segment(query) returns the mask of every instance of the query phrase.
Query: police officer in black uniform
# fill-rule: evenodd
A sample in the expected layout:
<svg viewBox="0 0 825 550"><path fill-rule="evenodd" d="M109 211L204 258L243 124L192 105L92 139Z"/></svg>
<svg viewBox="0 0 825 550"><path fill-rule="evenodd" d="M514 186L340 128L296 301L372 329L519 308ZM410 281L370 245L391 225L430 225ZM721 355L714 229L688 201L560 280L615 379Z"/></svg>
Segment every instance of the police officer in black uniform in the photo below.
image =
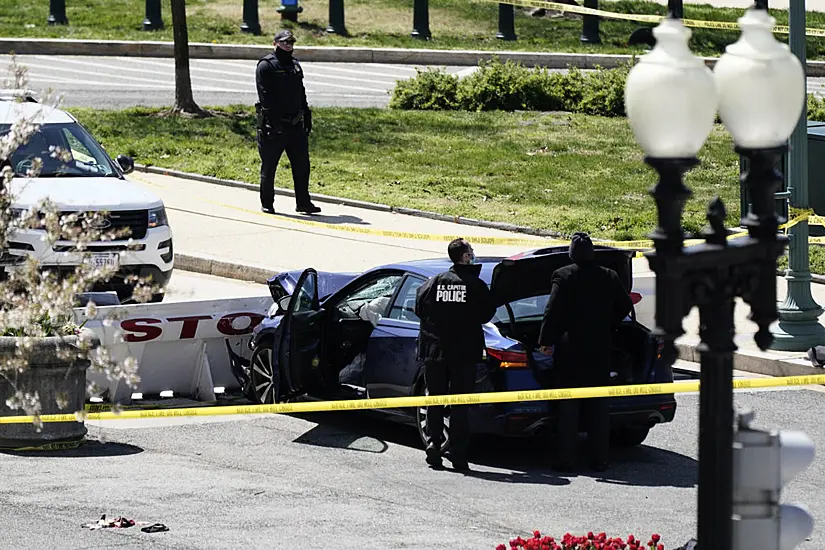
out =
<svg viewBox="0 0 825 550"><path fill-rule="evenodd" d="M284 30L277 33L274 38L275 51L258 61L256 72L256 82L259 101L256 105L258 150L262 162L261 169L260 190L261 210L267 213L274 213L274 183L276 170L282 154L285 150L292 167L297 212L312 214L322 211L311 202L309 190L310 163L308 145L308 137L312 129L312 114L307 102L301 65L292 55L295 38L291 31Z"/></svg>
<svg viewBox="0 0 825 550"><path fill-rule="evenodd" d="M482 360L485 344L482 325L490 321L496 312L489 288L479 277L482 265L476 263L473 249L465 239L456 239L449 244L448 253L453 265L450 269L431 278L418 289L415 310L420 320L420 330L418 342L418 359L424 362L424 376L430 395L471 393L474 389L477 364ZM465 454L469 443L469 422L467 406L452 406L450 432L451 445L450 460L457 471L465 471L469 469ZM443 420L443 406L429 407L427 418L427 429L430 438L426 449L427 463L434 468L442 468Z"/></svg>
<svg viewBox="0 0 825 550"><path fill-rule="evenodd" d="M629 293L614 270L599 265L595 260L595 252L591 239L586 233L576 232L571 239L569 254L572 263L555 271L552 276L550 297L547 304L539 338L542 353L554 355L555 384L561 388L597 386L606 386L610 384L612 334L630 312L633 305ZM552 466L559 471L572 471L582 408L586 414L591 469L604 472L608 465L610 424L609 403L605 398L559 401L559 455Z"/></svg>

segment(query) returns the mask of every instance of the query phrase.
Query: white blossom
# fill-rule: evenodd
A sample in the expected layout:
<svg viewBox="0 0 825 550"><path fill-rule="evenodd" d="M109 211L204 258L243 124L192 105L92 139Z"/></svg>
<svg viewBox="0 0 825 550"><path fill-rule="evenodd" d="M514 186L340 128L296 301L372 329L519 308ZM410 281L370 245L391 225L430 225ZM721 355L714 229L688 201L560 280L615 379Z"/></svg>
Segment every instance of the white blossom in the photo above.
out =
<svg viewBox="0 0 825 550"><path fill-rule="evenodd" d="M101 269L82 261L73 272L59 278L55 272L43 268L35 258L28 256L0 282L0 335L18 337L14 352L0 359L0 377L15 391L5 404L13 410L21 410L35 418L34 424L39 427L42 408L39 394L19 387L19 375L29 368L31 355L37 338L49 337L71 338L70 346L58 346L58 358L70 362L80 359L91 361L90 370L105 373L107 379L114 383L124 381L133 389L139 381L137 360L131 357L116 361L106 348L93 346L88 331L83 331L75 321L76 296L92 289L95 283L108 279L116 271L112 268ZM68 243L87 258L89 243L126 238L124 230L115 232L96 229L106 212L60 213L57 205L48 199L29 209L12 208L15 198L11 192L14 170L5 165L0 171L0 250L7 251L7 244L16 231L26 228L44 231L42 239L51 245L61 241ZM17 119L5 134L0 135L0 165L39 130L42 111L59 106L59 99L48 93L33 116ZM12 57L8 78L3 85L15 91L27 89L27 70ZM37 158L23 166L29 176L36 176L42 167L42 159ZM65 161L70 158L70 151L54 146L49 149L49 156ZM138 280L140 298L158 291L154 286ZM96 317L98 309L91 301L82 312L87 319ZM55 395L55 403L62 408L70 406L69 395ZM107 318L103 326L112 327L112 321ZM85 412L77 411L78 416L85 418Z"/></svg>

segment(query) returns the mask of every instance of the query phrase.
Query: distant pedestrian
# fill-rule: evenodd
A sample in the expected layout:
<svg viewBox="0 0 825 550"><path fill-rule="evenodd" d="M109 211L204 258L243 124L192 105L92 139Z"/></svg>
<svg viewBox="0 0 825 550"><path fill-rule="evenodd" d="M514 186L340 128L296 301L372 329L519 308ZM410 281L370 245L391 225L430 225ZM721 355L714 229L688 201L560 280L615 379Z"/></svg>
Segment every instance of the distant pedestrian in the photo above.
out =
<svg viewBox="0 0 825 550"><path fill-rule="evenodd" d="M297 212L312 214L318 213L322 210L312 203L309 192L310 165L308 139L312 129L312 113L308 105L303 80L303 73L300 63L292 55L295 38L291 31L285 30L276 33L273 44L276 50L259 60L256 71L256 83L259 100L256 104L257 118L257 138L259 154L261 159L260 184L261 210L267 213L274 213L274 186L276 170L281 157L285 150L291 164Z"/></svg>
<svg viewBox="0 0 825 550"><path fill-rule="evenodd" d="M477 263L471 246L465 239L455 239L448 246L448 253L453 265L450 269L431 278L418 289L415 310L420 320L420 332L418 342L418 359L424 362L424 376L430 395L458 394L471 393L474 389L477 364L482 360L485 343L482 325L490 321L496 312L489 289L479 277L482 266ZM466 456L470 436L467 406L451 406L450 438L451 448L449 458L455 470L464 471L469 469ZM426 449L426 462L434 468L442 468L443 422L443 406L428 407L427 424L429 439Z"/></svg>
<svg viewBox="0 0 825 550"><path fill-rule="evenodd" d="M551 293L546 308L539 338L542 353L554 354L555 375L557 387L605 386L609 384L612 334L632 309L632 300L615 271L597 264L594 260L595 253L590 237L580 232L573 235L570 245L569 255L573 263L555 271L552 277ZM558 470L568 471L572 469L579 429L579 415L582 408L587 412L588 440L591 449L590 466L597 471L604 471L608 466L610 423L608 399L559 400L558 458L553 465Z"/></svg>

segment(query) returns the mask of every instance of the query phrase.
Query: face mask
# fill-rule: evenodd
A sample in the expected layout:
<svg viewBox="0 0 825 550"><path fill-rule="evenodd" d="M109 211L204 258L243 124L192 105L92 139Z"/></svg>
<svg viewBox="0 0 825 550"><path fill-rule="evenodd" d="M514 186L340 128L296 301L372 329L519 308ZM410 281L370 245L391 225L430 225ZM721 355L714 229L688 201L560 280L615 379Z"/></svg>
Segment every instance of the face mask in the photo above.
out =
<svg viewBox="0 0 825 550"><path fill-rule="evenodd" d="M478 262L475 255L473 253L470 258L470 264L473 265L478 263Z"/></svg>

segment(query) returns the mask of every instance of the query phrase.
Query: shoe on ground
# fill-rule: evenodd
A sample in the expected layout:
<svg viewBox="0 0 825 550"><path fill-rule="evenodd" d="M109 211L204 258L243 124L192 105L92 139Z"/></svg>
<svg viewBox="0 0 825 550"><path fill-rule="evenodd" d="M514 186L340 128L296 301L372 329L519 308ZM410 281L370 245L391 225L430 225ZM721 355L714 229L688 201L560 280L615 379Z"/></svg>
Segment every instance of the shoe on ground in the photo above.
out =
<svg viewBox="0 0 825 550"><path fill-rule="evenodd" d="M308 214L316 214L321 212L321 208L317 206L312 203L308 203L307 205L300 205L296 206L296 212Z"/></svg>
<svg viewBox="0 0 825 550"><path fill-rule="evenodd" d="M272 206L261 206L261 211L268 214L274 214L275 212L274 207Z"/></svg>
<svg viewBox="0 0 825 550"><path fill-rule="evenodd" d="M440 454L437 450L433 449L427 449L426 454L426 462L431 468L436 469L443 469L443 464L442 459Z"/></svg>
<svg viewBox="0 0 825 550"><path fill-rule="evenodd" d="M465 460L457 460L452 462L452 466L455 471L466 472L470 471L469 463Z"/></svg>

